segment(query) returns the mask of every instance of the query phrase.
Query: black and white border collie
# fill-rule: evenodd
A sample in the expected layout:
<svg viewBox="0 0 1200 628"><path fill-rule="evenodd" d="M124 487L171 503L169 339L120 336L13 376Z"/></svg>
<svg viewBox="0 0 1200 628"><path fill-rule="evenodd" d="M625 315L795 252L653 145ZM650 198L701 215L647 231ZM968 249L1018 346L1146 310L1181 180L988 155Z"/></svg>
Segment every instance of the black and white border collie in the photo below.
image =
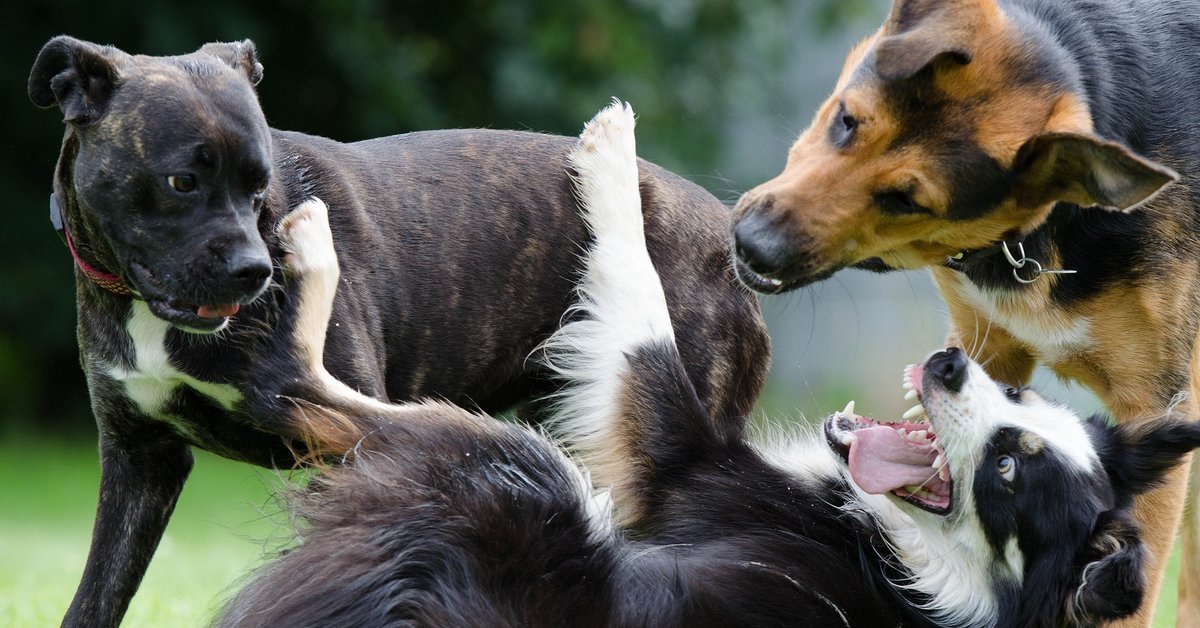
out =
<svg viewBox="0 0 1200 628"><path fill-rule="evenodd" d="M301 523L298 543L261 571L226 605L219 626L718 626L1043 626L1088 625L1129 614L1141 603L1143 547L1130 512L1132 501L1200 443L1197 425L1170 418L1115 428L1100 418L1085 420L1029 391L996 384L958 349L943 350L904 372L904 381L927 415L920 421L884 423L854 413L852 405L826 419L823 429L757 445L746 438L744 417L711 416L702 406L679 358L659 279L645 251L631 110L615 104L587 124L572 158L582 210L594 236L579 289L578 315L547 343L547 361L565 381L551 429L573 458L542 433L438 403L391 406L370 400L330 378L321 365L324 329L339 274L321 202L305 202L280 227L281 240L292 250L284 271L301 286L299 325L283 338L303 371L290 380L317 388L303 397L329 400L295 410L312 419L335 420L349 411L380 420L346 461L312 480L293 504Z"/></svg>

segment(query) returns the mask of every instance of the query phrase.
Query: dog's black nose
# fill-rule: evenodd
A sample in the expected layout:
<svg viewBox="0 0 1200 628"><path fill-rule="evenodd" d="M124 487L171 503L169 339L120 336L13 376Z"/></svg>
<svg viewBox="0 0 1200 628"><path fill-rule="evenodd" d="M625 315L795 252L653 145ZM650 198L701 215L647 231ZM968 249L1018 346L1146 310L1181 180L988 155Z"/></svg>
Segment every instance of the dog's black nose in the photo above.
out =
<svg viewBox="0 0 1200 628"><path fill-rule="evenodd" d="M272 267L268 257L248 254L231 256L227 261L227 273L235 288L241 292L249 294L258 292L270 277L272 272Z"/></svg>
<svg viewBox="0 0 1200 628"><path fill-rule="evenodd" d="M937 353L930 357L926 363L924 370L939 381L946 389L952 392L960 392L966 379L968 367L968 359L961 349L953 347Z"/></svg>
<svg viewBox="0 0 1200 628"><path fill-rule="evenodd" d="M785 234L780 233L761 213L747 213L734 225L733 234L735 252L739 260L754 272L766 276L773 276L786 267L790 261L792 252Z"/></svg>

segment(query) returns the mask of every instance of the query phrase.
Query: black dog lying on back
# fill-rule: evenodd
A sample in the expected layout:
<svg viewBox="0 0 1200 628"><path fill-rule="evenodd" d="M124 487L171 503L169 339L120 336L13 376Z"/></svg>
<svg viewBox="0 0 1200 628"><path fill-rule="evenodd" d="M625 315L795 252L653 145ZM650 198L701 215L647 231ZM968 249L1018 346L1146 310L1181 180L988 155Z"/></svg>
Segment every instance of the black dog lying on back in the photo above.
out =
<svg viewBox="0 0 1200 628"><path fill-rule="evenodd" d="M353 452L351 463L317 476L298 498L302 541L265 569L227 605L218 626L996 626L1006 628L1086 626L1134 613L1143 599L1146 552L1131 504L1200 443L1200 424L1170 419L1112 428L1102 419L1083 420L1031 392L998 385L958 349L943 350L905 371L906 384L926 410L928 422L882 423L854 413L852 405L828 418L822 430L760 446L749 442L740 423L705 411L677 349L667 303L642 239L631 111L614 105L589 124L573 157L585 219L595 235L579 290L583 316L555 332L546 346L549 363L566 382L551 423L586 463L586 472L538 432L437 403L390 406L357 395L324 372L319 354L338 270L321 202L307 201L285 220L281 236L296 253L283 262L298 284L297 328L279 336L281 377L332 403L294 410L345 421L345 411L383 421Z"/></svg>
<svg viewBox="0 0 1200 628"><path fill-rule="evenodd" d="M529 354L559 326L571 301L579 247L586 237L564 164L571 140L528 133L485 131L428 132L348 144L268 128L253 88L263 75L252 42L212 44L177 58L142 56L61 36L45 44L32 69L28 91L35 105L60 107L67 126L53 188L77 265L79 343L99 430L102 473L98 511L86 568L64 625L117 625L144 573L191 467L193 446L260 465L289 467L296 454L343 453L363 432L350 413L344 423L287 413L306 401L284 390L265 395L259 379L275 372L269 347L272 330L290 327L286 286L271 280L280 253L274 227L289 208L314 195L326 202L342 271L328 336L329 369L355 390L377 399L404 400L433 396L487 411L503 410L545 389L547 378ZM703 403L721 416L745 416L761 386L768 359L767 337L755 302L728 269L727 209L698 187L644 162L641 168L651 250L664 276L680 343Z"/></svg>

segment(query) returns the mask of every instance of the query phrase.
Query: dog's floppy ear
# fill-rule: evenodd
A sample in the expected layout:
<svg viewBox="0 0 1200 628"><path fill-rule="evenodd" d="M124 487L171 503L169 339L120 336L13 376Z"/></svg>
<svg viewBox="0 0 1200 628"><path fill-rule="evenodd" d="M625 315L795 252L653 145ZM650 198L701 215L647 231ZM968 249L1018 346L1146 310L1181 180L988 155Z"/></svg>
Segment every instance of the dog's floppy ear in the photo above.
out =
<svg viewBox="0 0 1200 628"><path fill-rule="evenodd" d="M884 81L895 81L910 78L939 59L950 59L962 64L969 63L972 57L970 47L976 27L982 16L981 3L990 0L895 0L889 18L885 23L882 34L874 46L875 68L877 75Z"/></svg>
<svg viewBox="0 0 1200 628"><path fill-rule="evenodd" d="M28 94L33 103L41 107L59 106L64 114L64 121L78 125L95 123L103 115L119 80L119 66L128 55L113 47L97 45L67 36L57 36L44 45L34 62L28 82Z"/></svg>
<svg viewBox="0 0 1200 628"><path fill-rule="evenodd" d="M1013 167L1015 178L1014 193L1019 206L1031 208L1042 207L1053 202L1068 202L1084 207L1096 206L1117 211L1128 211L1150 198L1163 187L1179 178L1172 170L1136 155L1122 145L1088 134L1057 132L1047 132L1035 136L1024 143L1018 151Z"/></svg>
<svg viewBox="0 0 1200 628"><path fill-rule="evenodd" d="M1067 600L1067 614L1073 617L1077 624L1086 625L1124 617L1136 611L1144 599L1145 583L1142 572L1145 559L1145 550L1139 535L1139 529L1125 510L1114 510L1101 513L1094 527L1081 561L1083 565L1080 581Z"/></svg>
<svg viewBox="0 0 1200 628"><path fill-rule="evenodd" d="M1165 474L1181 462L1184 456L1200 445L1200 423L1175 418L1165 417L1156 420L1118 426L1110 429L1101 442L1097 443L1097 453L1111 481L1116 498L1127 503L1135 496L1156 487Z"/></svg>
<svg viewBox="0 0 1200 628"><path fill-rule="evenodd" d="M198 52L213 55L234 68L245 73L252 85L256 85L263 79L263 65L258 61L256 46L249 38L240 42L218 42L206 44L200 48Z"/></svg>

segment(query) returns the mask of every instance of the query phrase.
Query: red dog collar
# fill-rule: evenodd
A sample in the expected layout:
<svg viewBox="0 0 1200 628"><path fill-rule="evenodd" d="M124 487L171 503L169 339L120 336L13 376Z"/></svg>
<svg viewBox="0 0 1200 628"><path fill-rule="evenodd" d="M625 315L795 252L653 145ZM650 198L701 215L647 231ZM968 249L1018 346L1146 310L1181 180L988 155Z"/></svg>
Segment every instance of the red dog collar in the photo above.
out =
<svg viewBox="0 0 1200 628"><path fill-rule="evenodd" d="M89 280L112 293L123 296L132 296L132 291L120 277L100 270L86 263L79 255L74 245L68 228L62 216L61 209L55 195L52 193L50 197L50 210L52 223L63 237L77 266Z"/></svg>

